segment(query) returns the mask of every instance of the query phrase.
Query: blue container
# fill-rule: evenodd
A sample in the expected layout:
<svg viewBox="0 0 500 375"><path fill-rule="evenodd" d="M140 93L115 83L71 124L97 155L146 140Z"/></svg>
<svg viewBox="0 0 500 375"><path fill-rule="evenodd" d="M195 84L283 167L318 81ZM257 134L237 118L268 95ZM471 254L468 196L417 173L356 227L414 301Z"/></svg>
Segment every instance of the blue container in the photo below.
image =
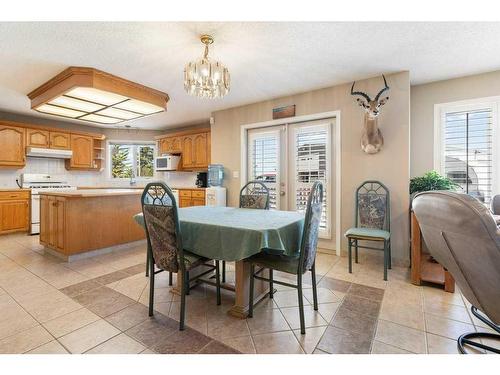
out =
<svg viewBox="0 0 500 375"><path fill-rule="evenodd" d="M210 164L208 167L208 186L221 186L223 181L224 173L224 169L222 164Z"/></svg>

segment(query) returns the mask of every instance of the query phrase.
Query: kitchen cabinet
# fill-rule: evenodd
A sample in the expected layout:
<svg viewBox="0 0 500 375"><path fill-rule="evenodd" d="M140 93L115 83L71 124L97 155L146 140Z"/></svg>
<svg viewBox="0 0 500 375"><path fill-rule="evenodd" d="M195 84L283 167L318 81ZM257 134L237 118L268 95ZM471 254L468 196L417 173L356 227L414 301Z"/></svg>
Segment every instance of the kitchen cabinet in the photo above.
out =
<svg viewBox="0 0 500 375"><path fill-rule="evenodd" d="M46 130L38 129L26 129L26 147L32 147L49 148L50 144L50 132Z"/></svg>
<svg viewBox="0 0 500 375"><path fill-rule="evenodd" d="M179 207L181 208L185 207L198 206L205 206L205 190L201 189L179 189Z"/></svg>
<svg viewBox="0 0 500 375"><path fill-rule="evenodd" d="M56 132L50 131L49 136L50 134L50 148L55 149L71 150L71 138L69 133L60 132Z"/></svg>
<svg viewBox="0 0 500 375"><path fill-rule="evenodd" d="M207 169L210 162L211 146L210 129L195 129L193 130L185 131L158 137L158 154L161 155L167 153L177 153L181 154L181 161L180 165L182 170L202 170Z"/></svg>
<svg viewBox="0 0 500 375"><path fill-rule="evenodd" d="M0 167L19 168L24 167L26 163L25 148L25 128L7 125L0 122Z"/></svg>
<svg viewBox="0 0 500 375"><path fill-rule="evenodd" d="M54 249L64 249L65 241L64 223L65 221L65 202L64 198L52 196L41 195L40 198L41 223L40 232L40 242Z"/></svg>
<svg viewBox="0 0 500 375"><path fill-rule="evenodd" d="M73 153L72 157L66 163L66 169L92 169L94 164L93 163L94 159L93 146L93 139L91 136L75 134L71 134L70 138L71 142L71 149Z"/></svg>
<svg viewBox="0 0 500 375"><path fill-rule="evenodd" d="M4 191L0 192L0 234L22 231L28 231L29 227L30 199L30 191L20 191L14 190L12 191Z"/></svg>

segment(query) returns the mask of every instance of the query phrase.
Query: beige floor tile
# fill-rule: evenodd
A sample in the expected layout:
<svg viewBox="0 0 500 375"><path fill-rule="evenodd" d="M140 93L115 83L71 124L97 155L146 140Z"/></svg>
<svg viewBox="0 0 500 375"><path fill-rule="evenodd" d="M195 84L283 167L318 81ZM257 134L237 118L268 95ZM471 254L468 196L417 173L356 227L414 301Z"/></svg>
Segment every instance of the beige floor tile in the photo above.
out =
<svg viewBox="0 0 500 375"><path fill-rule="evenodd" d="M279 332L257 335L253 336L255 346L257 354L300 354L304 353L302 348L292 331L288 331L284 332Z"/></svg>
<svg viewBox="0 0 500 375"><path fill-rule="evenodd" d="M290 330L291 329L285 318L283 316L279 309L269 309L267 310L262 310L254 311L253 318L247 318L248 326L252 335L267 333Z"/></svg>
<svg viewBox="0 0 500 375"><path fill-rule="evenodd" d="M288 290L278 291L274 294L274 301L280 308L285 307L291 307L298 306L298 294L296 289L292 289ZM308 305L310 304L308 300L304 297L303 296L304 305Z"/></svg>
<svg viewBox="0 0 500 375"><path fill-rule="evenodd" d="M295 336L305 353L310 354L314 351L322 336L327 328L327 326L323 326L321 327L311 327L307 328L305 334L301 334L300 329L294 330L293 332Z"/></svg>
<svg viewBox="0 0 500 375"><path fill-rule="evenodd" d="M53 338L43 327L39 325L0 340L0 353L4 353L17 354L24 353L42 345L53 340Z"/></svg>
<svg viewBox="0 0 500 375"><path fill-rule="evenodd" d="M64 347L68 349L72 353L82 353L119 334L120 331L104 320L99 320L61 337L59 340Z"/></svg>
<svg viewBox="0 0 500 375"><path fill-rule="evenodd" d="M338 295L332 291L326 288L317 288L318 302L319 303L330 303L337 302L341 301L343 297L342 293L338 292ZM310 289L304 289L303 292L304 297L308 300L311 305L313 304L313 293L312 288Z"/></svg>
<svg viewBox="0 0 500 375"><path fill-rule="evenodd" d="M329 323L323 318L319 312L314 310L313 306L304 306L304 313L305 327L312 327L325 326ZM285 318L292 330L299 329L300 327L300 316L298 307L290 307L288 308L282 308L281 312Z"/></svg>
<svg viewBox="0 0 500 375"><path fill-rule="evenodd" d="M372 345L371 355L372 354L414 354L412 353L407 351L384 343L379 341L375 340Z"/></svg>
<svg viewBox="0 0 500 375"><path fill-rule="evenodd" d="M469 324L473 324L472 323L471 319L465 307L456 305L439 302L429 303L426 301L424 304L424 312L435 315L441 317L455 320Z"/></svg>
<svg viewBox="0 0 500 375"><path fill-rule="evenodd" d="M319 304L318 309L319 312L325 321L330 322L331 322L341 304L341 302L334 302L336 303L331 303Z"/></svg>
<svg viewBox="0 0 500 375"><path fill-rule="evenodd" d="M58 338L74 331L98 320L100 320L98 316L89 310L85 308L80 309L61 316L52 320L48 321L43 324L46 329L55 337Z"/></svg>
<svg viewBox="0 0 500 375"><path fill-rule="evenodd" d="M460 354L457 347L457 341L447 338L429 333L427 333L427 338L428 354Z"/></svg>
<svg viewBox="0 0 500 375"><path fill-rule="evenodd" d="M150 349L147 349L145 350L138 354L159 354Z"/></svg>
<svg viewBox="0 0 500 375"><path fill-rule="evenodd" d="M254 354L256 353L254 343L253 345L253 340L251 336L243 336L241 337L237 337L221 339L220 341L229 346L245 354Z"/></svg>
<svg viewBox="0 0 500 375"><path fill-rule="evenodd" d="M425 330L424 314L420 306L416 305L408 304L397 302L389 302L384 299L380 311L379 318L385 320L400 324L408 327L413 328L420 330Z"/></svg>
<svg viewBox="0 0 500 375"><path fill-rule="evenodd" d="M0 339L7 337L38 325L38 322L34 319L19 305L8 295L6 294L0 296Z"/></svg>
<svg viewBox="0 0 500 375"><path fill-rule="evenodd" d="M238 337L247 336L251 335L250 334L249 326L246 320L233 317L226 314L215 315L209 314L207 318L207 332L208 336L212 337L219 340Z"/></svg>
<svg viewBox="0 0 500 375"><path fill-rule="evenodd" d="M472 324L468 324L454 320L443 318L435 315L429 314L425 314L426 324L426 330L427 332L442 336L447 337L451 339L457 339L461 335L465 333L471 332L475 332L475 328Z"/></svg>
<svg viewBox="0 0 500 375"><path fill-rule="evenodd" d="M126 334L122 333L101 344L86 352L86 354L136 354L140 353L147 348L141 344L128 336Z"/></svg>
<svg viewBox="0 0 500 375"><path fill-rule="evenodd" d="M34 297L20 300L19 302L23 308L27 310L33 317L41 323L44 323L73 311L79 310L82 306L71 299L59 291L51 291L51 292Z"/></svg>
<svg viewBox="0 0 500 375"><path fill-rule="evenodd" d="M460 292L457 290L453 293L445 292L442 288L434 287L428 287L426 286L422 288L424 300L426 304L433 304L440 303L451 304L459 306L464 307L464 303Z"/></svg>
<svg viewBox="0 0 500 375"><path fill-rule="evenodd" d="M96 260L92 258L66 263L65 266L90 278L95 278L115 271L117 270Z"/></svg>
<svg viewBox="0 0 500 375"><path fill-rule="evenodd" d="M52 340L54 341L49 342L34 349L26 353L29 354L68 354L68 351L56 340Z"/></svg>
<svg viewBox="0 0 500 375"><path fill-rule="evenodd" d="M132 276L115 282L107 285L108 287L117 291L123 294L136 301L138 301L145 289L148 284L148 279L141 273ZM148 295L149 298L149 292ZM155 298L156 301L156 295Z"/></svg>
<svg viewBox="0 0 500 375"><path fill-rule="evenodd" d="M383 320L379 320L375 337L375 339L384 343L415 353L426 353L425 336L425 332Z"/></svg>

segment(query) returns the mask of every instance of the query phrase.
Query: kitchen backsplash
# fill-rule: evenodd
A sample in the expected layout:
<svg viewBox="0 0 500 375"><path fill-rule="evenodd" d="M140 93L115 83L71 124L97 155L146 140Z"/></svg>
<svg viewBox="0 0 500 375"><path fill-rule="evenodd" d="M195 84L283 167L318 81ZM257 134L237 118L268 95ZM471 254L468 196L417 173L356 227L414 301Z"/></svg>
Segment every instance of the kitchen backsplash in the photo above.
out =
<svg viewBox="0 0 500 375"><path fill-rule="evenodd" d="M16 181L22 173L58 174L67 176L67 180L70 185L90 187L93 186L118 186L129 187L129 180L118 180L110 179L106 170L100 172L78 171L67 171L65 168L65 162L61 159L35 158L28 157L25 168L21 169L0 169L0 188L17 188ZM186 172L158 172L155 176L154 180L163 180L168 184L175 187L195 187L196 173ZM137 185L144 185L146 182L138 180Z"/></svg>

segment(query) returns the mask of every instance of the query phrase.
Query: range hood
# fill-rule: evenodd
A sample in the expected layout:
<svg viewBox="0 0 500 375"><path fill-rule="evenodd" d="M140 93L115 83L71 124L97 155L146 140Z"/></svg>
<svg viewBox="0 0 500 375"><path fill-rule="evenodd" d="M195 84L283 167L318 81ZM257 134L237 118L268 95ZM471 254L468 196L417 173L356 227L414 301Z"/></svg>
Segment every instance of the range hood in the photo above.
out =
<svg viewBox="0 0 500 375"><path fill-rule="evenodd" d="M51 158L68 159L72 157L72 150L66 150L52 149L33 147L29 147L28 146L26 155L29 157L38 157Z"/></svg>

